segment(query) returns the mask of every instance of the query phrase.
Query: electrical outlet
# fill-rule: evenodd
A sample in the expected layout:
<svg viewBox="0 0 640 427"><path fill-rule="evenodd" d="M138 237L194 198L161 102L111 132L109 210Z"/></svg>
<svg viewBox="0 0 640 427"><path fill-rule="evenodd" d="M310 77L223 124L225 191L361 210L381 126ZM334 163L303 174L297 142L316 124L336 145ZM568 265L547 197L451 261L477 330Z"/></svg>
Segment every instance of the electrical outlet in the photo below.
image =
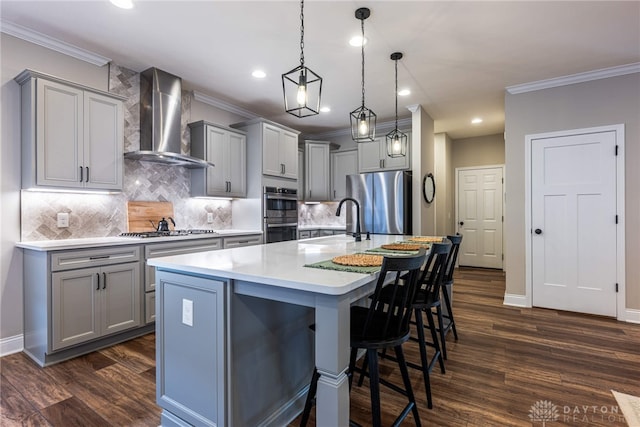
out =
<svg viewBox="0 0 640 427"><path fill-rule="evenodd" d="M182 302L182 323L188 326L193 326L193 300L183 299Z"/></svg>
<svg viewBox="0 0 640 427"><path fill-rule="evenodd" d="M62 213L62 212L57 214L57 227L60 228L65 228L69 227L69 213Z"/></svg>
<svg viewBox="0 0 640 427"><path fill-rule="evenodd" d="M207 223L213 223L214 220L213 213L209 212L207 214Z"/></svg>

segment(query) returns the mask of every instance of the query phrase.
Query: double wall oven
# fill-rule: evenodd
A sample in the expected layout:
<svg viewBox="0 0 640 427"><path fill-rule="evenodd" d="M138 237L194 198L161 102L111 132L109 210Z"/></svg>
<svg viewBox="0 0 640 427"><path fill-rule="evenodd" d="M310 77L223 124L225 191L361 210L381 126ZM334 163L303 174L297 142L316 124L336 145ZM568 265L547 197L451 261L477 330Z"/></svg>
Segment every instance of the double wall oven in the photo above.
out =
<svg viewBox="0 0 640 427"><path fill-rule="evenodd" d="M270 187L264 187L264 229L265 243L270 243L297 239L298 208L297 197L297 189L291 188Z"/></svg>

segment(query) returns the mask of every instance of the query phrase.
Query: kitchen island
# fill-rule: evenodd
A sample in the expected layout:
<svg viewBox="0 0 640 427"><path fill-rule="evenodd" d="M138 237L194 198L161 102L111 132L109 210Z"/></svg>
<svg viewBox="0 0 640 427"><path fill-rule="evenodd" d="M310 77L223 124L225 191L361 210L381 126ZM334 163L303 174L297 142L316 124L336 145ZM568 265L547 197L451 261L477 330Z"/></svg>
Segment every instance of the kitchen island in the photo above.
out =
<svg viewBox="0 0 640 427"><path fill-rule="evenodd" d="M285 425L302 410L308 383L315 363L321 376L318 384L316 420L319 426L347 426L349 418L349 395L347 373L349 354L349 311L351 304L372 293L377 274L366 274L305 267L305 265L328 260L338 255L360 252L400 240L402 236L372 235L370 240L355 242L353 236L341 235L151 259L147 262L156 267L156 302L157 402L163 408L162 426L195 425L226 426ZM316 323L315 333L309 331L308 325Z"/></svg>

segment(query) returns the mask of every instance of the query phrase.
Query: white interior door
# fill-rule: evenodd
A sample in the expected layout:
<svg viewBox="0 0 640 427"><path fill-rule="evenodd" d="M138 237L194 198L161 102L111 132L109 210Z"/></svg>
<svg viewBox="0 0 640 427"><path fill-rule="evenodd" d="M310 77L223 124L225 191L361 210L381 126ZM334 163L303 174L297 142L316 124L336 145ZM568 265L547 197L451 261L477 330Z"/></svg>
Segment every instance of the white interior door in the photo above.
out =
<svg viewBox="0 0 640 427"><path fill-rule="evenodd" d="M616 246L616 131L601 132L532 139L531 144L531 213L532 301L534 306L610 316L616 316Z"/></svg>
<svg viewBox="0 0 640 427"><path fill-rule="evenodd" d="M463 237L459 254L459 265L467 266L503 269L503 166L472 169L457 169L457 230Z"/></svg>

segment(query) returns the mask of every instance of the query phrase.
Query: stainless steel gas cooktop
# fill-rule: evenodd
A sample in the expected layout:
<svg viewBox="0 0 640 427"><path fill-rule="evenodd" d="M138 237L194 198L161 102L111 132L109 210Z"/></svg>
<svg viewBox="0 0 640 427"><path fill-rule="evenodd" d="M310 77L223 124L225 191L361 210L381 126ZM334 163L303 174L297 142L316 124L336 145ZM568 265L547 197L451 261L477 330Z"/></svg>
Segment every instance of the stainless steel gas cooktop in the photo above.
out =
<svg viewBox="0 0 640 427"><path fill-rule="evenodd" d="M183 230L161 231L135 232L129 232L121 233L119 237L133 237L142 238L161 237L182 236L200 234L209 234L213 235L217 234L216 231L209 229L187 229Z"/></svg>

